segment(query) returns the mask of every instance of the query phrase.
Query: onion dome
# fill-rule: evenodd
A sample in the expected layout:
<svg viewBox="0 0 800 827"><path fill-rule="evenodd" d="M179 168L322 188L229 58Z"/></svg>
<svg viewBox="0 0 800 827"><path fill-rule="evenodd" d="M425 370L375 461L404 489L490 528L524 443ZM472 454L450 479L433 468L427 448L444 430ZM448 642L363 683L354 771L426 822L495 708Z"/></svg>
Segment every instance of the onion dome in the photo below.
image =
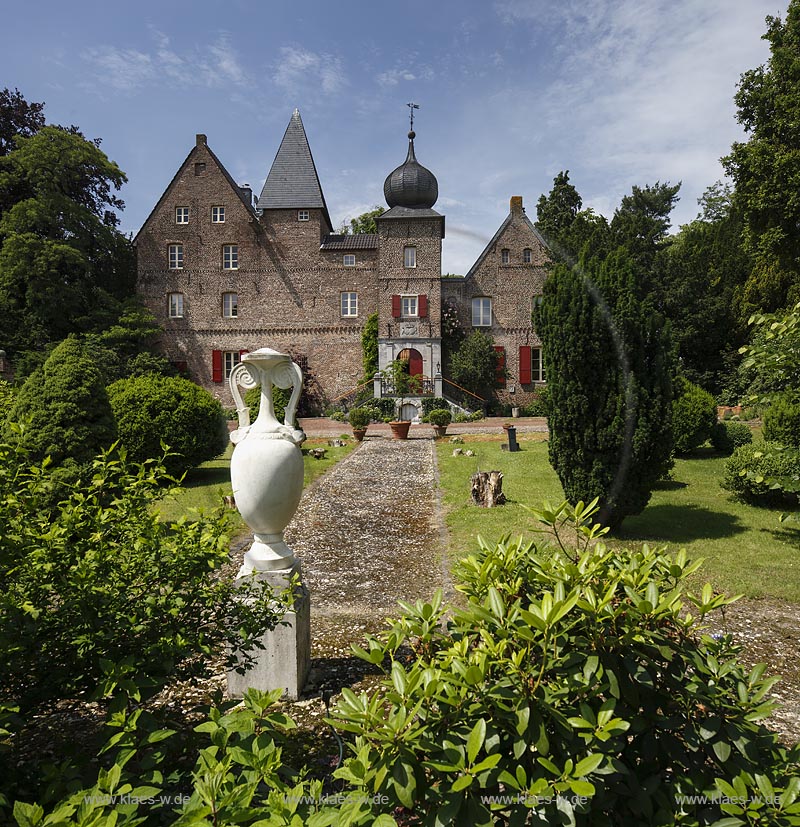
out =
<svg viewBox="0 0 800 827"><path fill-rule="evenodd" d="M408 132L409 144L408 154L405 162L394 170L386 179L384 185L384 193L386 201L389 207L421 208L430 208L436 203L438 196L438 182L432 172L420 164L415 157L414 146L415 131Z"/></svg>

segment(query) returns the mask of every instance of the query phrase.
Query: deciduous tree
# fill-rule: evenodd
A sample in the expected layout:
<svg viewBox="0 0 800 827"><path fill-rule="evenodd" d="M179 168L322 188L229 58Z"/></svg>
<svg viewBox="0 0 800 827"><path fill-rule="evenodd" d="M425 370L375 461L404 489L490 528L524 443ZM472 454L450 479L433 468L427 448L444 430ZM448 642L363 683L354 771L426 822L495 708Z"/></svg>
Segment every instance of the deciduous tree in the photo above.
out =
<svg viewBox="0 0 800 827"><path fill-rule="evenodd" d="M797 301L800 296L800 197L797 183L800 178L800 0L790 0L785 20L771 16L766 17L767 30L763 38L770 43L770 57L766 64L743 73L735 98L738 110L737 119L749 136L747 141L734 143L728 156L723 159L723 165L735 184L735 200L745 218L745 241L759 262L748 282L748 299L754 309L772 311Z"/></svg>

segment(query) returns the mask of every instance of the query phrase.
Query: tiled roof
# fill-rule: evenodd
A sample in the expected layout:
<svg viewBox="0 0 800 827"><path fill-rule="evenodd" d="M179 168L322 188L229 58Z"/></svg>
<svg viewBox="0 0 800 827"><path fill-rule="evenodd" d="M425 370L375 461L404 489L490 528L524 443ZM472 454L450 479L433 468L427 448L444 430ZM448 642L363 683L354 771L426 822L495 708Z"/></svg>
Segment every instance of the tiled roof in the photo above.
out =
<svg viewBox="0 0 800 827"><path fill-rule="evenodd" d="M362 233L360 234L347 235L337 234L329 234L325 236L320 247L321 250L344 250L367 249L378 249L378 234L370 234Z"/></svg>
<svg viewBox="0 0 800 827"><path fill-rule="evenodd" d="M330 219L318 176L299 111L295 109L288 125L281 144L266 180L258 201L258 209L322 208L330 226Z"/></svg>

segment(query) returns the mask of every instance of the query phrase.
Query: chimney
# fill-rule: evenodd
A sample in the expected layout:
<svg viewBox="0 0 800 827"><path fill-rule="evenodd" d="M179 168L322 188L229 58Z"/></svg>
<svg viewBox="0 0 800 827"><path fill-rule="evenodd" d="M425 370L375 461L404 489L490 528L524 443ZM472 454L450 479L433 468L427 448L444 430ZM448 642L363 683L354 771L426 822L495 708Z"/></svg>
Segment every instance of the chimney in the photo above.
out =
<svg viewBox="0 0 800 827"><path fill-rule="evenodd" d="M207 144L207 138L205 134L196 134L196 146L203 146Z"/></svg>
<svg viewBox="0 0 800 827"><path fill-rule="evenodd" d="M512 196L510 200L510 211L512 215L524 215L523 200L522 196Z"/></svg>
<svg viewBox="0 0 800 827"><path fill-rule="evenodd" d="M249 206L253 207L253 194L251 185L248 183L243 183L238 185L241 192L245 200Z"/></svg>

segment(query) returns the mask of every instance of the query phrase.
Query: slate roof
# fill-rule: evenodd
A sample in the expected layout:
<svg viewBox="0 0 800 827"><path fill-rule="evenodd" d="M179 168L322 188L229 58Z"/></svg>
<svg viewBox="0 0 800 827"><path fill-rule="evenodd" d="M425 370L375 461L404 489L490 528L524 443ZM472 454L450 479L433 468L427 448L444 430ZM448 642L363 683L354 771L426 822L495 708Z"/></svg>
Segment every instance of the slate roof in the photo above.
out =
<svg viewBox="0 0 800 827"><path fill-rule="evenodd" d="M292 115L258 201L259 209L283 209L316 208L322 209L330 227L332 225L299 110L295 109Z"/></svg>
<svg viewBox="0 0 800 827"><path fill-rule="evenodd" d="M508 215L476 261L467 273L465 278L470 278L479 267L489 253L495 246L506 229L512 221L513 216L510 211ZM537 240L543 245L546 250L549 250L549 246L542 236L527 216L523 213L522 217L524 221L528 226Z"/></svg>
<svg viewBox="0 0 800 827"><path fill-rule="evenodd" d="M349 235L335 234L329 234L325 236L320 247L321 250L345 250L368 249L378 249L378 235L362 233Z"/></svg>

